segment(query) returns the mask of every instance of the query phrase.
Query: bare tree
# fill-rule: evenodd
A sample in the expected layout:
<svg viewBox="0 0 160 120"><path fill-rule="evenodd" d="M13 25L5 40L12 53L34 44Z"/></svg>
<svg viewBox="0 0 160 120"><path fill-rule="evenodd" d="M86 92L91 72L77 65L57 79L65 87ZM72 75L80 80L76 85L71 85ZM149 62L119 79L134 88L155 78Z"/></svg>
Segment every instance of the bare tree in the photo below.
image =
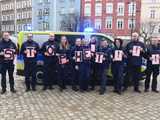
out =
<svg viewBox="0 0 160 120"><path fill-rule="evenodd" d="M64 15L60 23L60 30L63 31L73 31L71 32L77 31L78 26L79 22L78 21L79 17L78 14L66 14L68 15Z"/></svg>
<svg viewBox="0 0 160 120"><path fill-rule="evenodd" d="M140 36L143 38L145 43L149 43L151 39L153 36L156 26L157 23L152 21L148 22L145 22L141 24Z"/></svg>

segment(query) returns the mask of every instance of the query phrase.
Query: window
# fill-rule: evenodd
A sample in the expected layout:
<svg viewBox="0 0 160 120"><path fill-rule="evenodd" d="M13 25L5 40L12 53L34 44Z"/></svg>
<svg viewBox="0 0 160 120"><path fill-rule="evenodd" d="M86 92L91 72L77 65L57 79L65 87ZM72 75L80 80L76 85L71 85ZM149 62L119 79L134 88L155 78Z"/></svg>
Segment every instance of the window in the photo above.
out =
<svg viewBox="0 0 160 120"><path fill-rule="evenodd" d="M124 16L124 3L118 3L117 10L117 15L120 16Z"/></svg>
<svg viewBox="0 0 160 120"><path fill-rule="evenodd" d="M85 6L84 11L84 15L87 16L91 16L91 4L90 3L86 3Z"/></svg>
<svg viewBox="0 0 160 120"><path fill-rule="evenodd" d="M97 30L101 29L101 19L95 19L95 29L99 29Z"/></svg>
<svg viewBox="0 0 160 120"><path fill-rule="evenodd" d="M104 26L108 29L112 29L112 19L114 19L110 16L106 18L106 26Z"/></svg>
<svg viewBox="0 0 160 120"><path fill-rule="evenodd" d="M44 15L49 15L49 8L44 8Z"/></svg>
<svg viewBox="0 0 160 120"><path fill-rule="evenodd" d="M128 22L128 29L134 29L135 27L135 21L136 23L135 19L129 19Z"/></svg>
<svg viewBox="0 0 160 120"><path fill-rule="evenodd" d="M136 14L136 3L131 2L128 7L129 16L133 16L131 15L135 16Z"/></svg>
<svg viewBox="0 0 160 120"><path fill-rule="evenodd" d="M95 6L95 16L101 16L102 14L102 4L100 3L96 3Z"/></svg>
<svg viewBox="0 0 160 120"><path fill-rule="evenodd" d="M124 27L124 20L122 19L117 19L117 29L123 29Z"/></svg>
<svg viewBox="0 0 160 120"><path fill-rule="evenodd" d="M155 15L156 11L155 10L151 10L150 13L150 17L151 19L155 19Z"/></svg>
<svg viewBox="0 0 160 120"><path fill-rule="evenodd" d="M113 12L113 3L106 3L106 13L112 14Z"/></svg>

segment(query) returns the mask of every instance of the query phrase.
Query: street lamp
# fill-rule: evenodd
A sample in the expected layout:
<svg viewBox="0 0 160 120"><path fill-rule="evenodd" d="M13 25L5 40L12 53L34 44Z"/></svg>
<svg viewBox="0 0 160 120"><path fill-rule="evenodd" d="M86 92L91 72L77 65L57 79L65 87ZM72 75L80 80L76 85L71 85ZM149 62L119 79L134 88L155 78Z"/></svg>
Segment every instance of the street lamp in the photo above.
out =
<svg viewBox="0 0 160 120"><path fill-rule="evenodd" d="M131 30L131 38L132 36L133 30L134 24L133 26L134 22L133 24L134 20L134 16L135 12L134 14L135 8L135 2L134 4L135 0L132 0L131 4L132 2L132 9L131 22L132 23Z"/></svg>

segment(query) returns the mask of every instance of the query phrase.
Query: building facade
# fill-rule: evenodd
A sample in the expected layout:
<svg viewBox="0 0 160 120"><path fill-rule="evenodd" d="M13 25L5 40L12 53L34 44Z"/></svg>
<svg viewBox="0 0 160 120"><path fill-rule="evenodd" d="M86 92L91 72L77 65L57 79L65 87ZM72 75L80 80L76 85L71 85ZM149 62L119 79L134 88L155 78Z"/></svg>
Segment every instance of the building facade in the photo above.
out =
<svg viewBox="0 0 160 120"><path fill-rule="evenodd" d="M34 12L32 17L33 19L32 23L33 27L33 30L44 31L44 30L55 31L77 31L78 27L77 25L79 24L78 22L80 14L80 0L34 0L32 1L33 9L32 11Z"/></svg>
<svg viewBox="0 0 160 120"><path fill-rule="evenodd" d="M145 34L149 37L155 37L159 36L160 38L160 0L142 0L141 15L141 32L145 32L143 33Z"/></svg>
<svg viewBox="0 0 160 120"><path fill-rule="evenodd" d="M139 31L140 27L140 22L141 4L141 0L81 0L81 26L84 28L81 28L81 30L85 29L87 27L92 27L97 31L116 37L126 38L130 36L133 31Z"/></svg>
<svg viewBox="0 0 160 120"><path fill-rule="evenodd" d="M31 0L1 0L0 2L0 6L1 24L0 22L1 30L2 32L7 31L11 33L13 33L17 34L17 32L22 31L31 30L32 13L32 4Z"/></svg>

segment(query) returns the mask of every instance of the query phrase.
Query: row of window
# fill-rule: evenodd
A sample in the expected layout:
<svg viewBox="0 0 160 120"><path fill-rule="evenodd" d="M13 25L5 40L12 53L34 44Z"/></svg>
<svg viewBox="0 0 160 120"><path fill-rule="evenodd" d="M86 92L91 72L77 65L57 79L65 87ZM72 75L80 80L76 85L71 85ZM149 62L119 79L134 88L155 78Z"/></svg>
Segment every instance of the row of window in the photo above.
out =
<svg viewBox="0 0 160 120"><path fill-rule="evenodd" d="M5 15L2 15L2 21L10 21L14 20L14 14L9 14Z"/></svg>
<svg viewBox="0 0 160 120"><path fill-rule="evenodd" d="M17 13L17 20L22 19L28 19L32 18L32 12L30 11L25 11L27 12ZM6 15L2 15L2 21L10 21L14 20L15 16L14 14L8 14Z"/></svg>
<svg viewBox="0 0 160 120"><path fill-rule="evenodd" d="M32 1L31 0L27 0L25 1L20 1L16 3L16 8L19 9L30 7L32 6ZM9 10L13 10L15 7L15 3L11 2L13 3L8 3L1 5L1 10L4 11Z"/></svg>
<svg viewBox="0 0 160 120"><path fill-rule="evenodd" d="M107 17L105 21L105 28L108 29L112 29L113 24L113 20L112 17ZM124 19L117 19L116 23L116 27L119 31L120 30L124 29ZM136 28L135 27L136 22L135 19L129 19L128 22L128 29ZM102 20L100 19L95 19L95 26L94 24L95 29L101 29L102 25Z"/></svg>
<svg viewBox="0 0 160 120"><path fill-rule="evenodd" d="M28 26L31 26L31 24L19 24L16 26L17 28L18 33L20 31L27 31L28 30ZM2 25L2 31L14 31L15 29L14 25Z"/></svg>
<svg viewBox="0 0 160 120"><path fill-rule="evenodd" d="M39 22L38 25L38 30L49 30L49 22Z"/></svg>
<svg viewBox="0 0 160 120"><path fill-rule="evenodd" d="M120 2L118 3L117 4L117 12L116 10L117 16L124 16L125 10L126 12L126 7L124 2ZM136 13L136 3L134 2L132 2L128 4L128 14L129 16L137 14ZM91 8L91 6L92 8L91 3L85 3L84 11L84 15L87 16L91 16L91 12L92 12ZM95 16L101 16L102 14L102 3L96 3L95 6ZM113 12L114 8L113 3L106 3L106 13L109 14L113 14Z"/></svg>
<svg viewBox="0 0 160 120"><path fill-rule="evenodd" d="M2 31L14 31L14 25L2 25Z"/></svg>
<svg viewBox="0 0 160 120"><path fill-rule="evenodd" d="M27 12L17 13L17 20L22 19L28 19L32 18L32 12L30 11L25 11Z"/></svg>
<svg viewBox="0 0 160 120"><path fill-rule="evenodd" d="M31 26L31 24L18 24L17 27L17 32L23 31L27 31L28 30L28 26Z"/></svg>

